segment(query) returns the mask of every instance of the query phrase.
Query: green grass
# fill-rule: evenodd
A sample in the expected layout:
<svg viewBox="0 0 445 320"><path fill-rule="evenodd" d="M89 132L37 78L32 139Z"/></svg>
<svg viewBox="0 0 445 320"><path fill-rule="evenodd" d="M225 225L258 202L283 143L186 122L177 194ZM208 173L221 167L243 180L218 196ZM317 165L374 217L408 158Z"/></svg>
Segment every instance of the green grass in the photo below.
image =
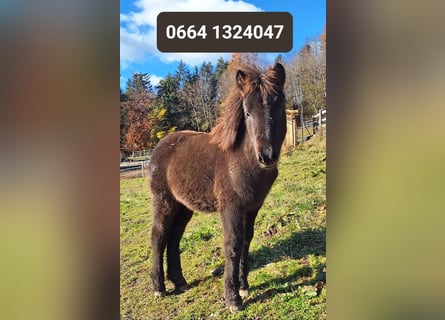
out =
<svg viewBox="0 0 445 320"><path fill-rule="evenodd" d="M255 235L251 245L250 254L251 271L249 275L250 296L244 300L244 310L232 315L224 305L222 275L212 276L211 271L223 264L222 231L218 214L195 213L184 234L181 243L183 274L192 288L181 295L168 295L163 298L153 297L149 273L151 262L150 232L152 215L147 178L121 179L120 207L121 211L120 235L121 239L121 319L318 319L326 319L326 279L325 275L326 257L325 231L326 221L326 200L325 196L326 180L326 158L325 141L315 137L311 141L289 152L284 152L280 161L280 173L257 218L255 226ZM167 290L173 290L173 285L167 281Z"/></svg>

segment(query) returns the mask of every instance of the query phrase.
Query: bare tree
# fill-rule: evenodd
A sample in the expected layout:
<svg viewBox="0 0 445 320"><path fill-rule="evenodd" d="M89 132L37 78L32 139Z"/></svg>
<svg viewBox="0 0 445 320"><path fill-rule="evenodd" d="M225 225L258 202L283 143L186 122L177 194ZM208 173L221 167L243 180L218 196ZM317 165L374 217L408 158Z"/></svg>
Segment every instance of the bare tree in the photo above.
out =
<svg viewBox="0 0 445 320"><path fill-rule="evenodd" d="M290 63L286 65L287 69L287 77L286 88L287 96L292 106L296 106L305 105L305 114L309 115L314 114L319 110L325 108L326 104L325 100L326 94L326 60L325 55L326 51L324 42L317 39L307 42ZM320 37L322 41L324 39Z"/></svg>
<svg viewBox="0 0 445 320"><path fill-rule="evenodd" d="M218 108L219 102L217 98L217 81L212 65L209 63L203 63L194 81L191 82L186 85L181 92L181 98L186 102L190 109L195 130L200 131L210 131L218 115Z"/></svg>

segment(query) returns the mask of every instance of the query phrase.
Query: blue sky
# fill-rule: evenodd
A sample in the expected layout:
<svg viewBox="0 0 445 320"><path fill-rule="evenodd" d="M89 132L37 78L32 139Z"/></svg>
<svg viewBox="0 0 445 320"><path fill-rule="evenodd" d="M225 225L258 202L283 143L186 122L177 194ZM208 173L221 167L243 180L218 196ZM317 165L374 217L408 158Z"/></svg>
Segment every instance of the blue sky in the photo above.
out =
<svg viewBox="0 0 445 320"><path fill-rule="evenodd" d="M122 0L120 4L120 47L121 51L120 62L120 87L125 90L126 82L133 72L141 72L149 74L154 85L169 73L173 73L181 59L191 67L199 65L204 61L215 62L221 56L228 59L231 53L160 53L156 47L156 18L159 12L166 11L283 11L291 13L293 17L293 49L288 53L281 53L284 57L291 56L308 40L317 36L321 33L326 22L326 0L245 0L241 1L211 0ZM272 62L276 55L268 53L261 56L262 60Z"/></svg>

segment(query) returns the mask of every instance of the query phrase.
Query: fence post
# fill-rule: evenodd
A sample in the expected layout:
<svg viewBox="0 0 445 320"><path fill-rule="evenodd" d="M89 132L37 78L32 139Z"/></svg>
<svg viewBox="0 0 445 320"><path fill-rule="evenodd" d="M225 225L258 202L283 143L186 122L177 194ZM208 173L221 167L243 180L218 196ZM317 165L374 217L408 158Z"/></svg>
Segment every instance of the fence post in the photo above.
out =
<svg viewBox="0 0 445 320"><path fill-rule="evenodd" d="M303 107L303 103L300 104L301 110L300 120L301 130L301 143L305 142L304 141L304 120L303 113L304 111Z"/></svg>
<svg viewBox="0 0 445 320"><path fill-rule="evenodd" d="M319 124L320 136L323 136L322 120L322 108L319 112Z"/></svg>
<svg viewBox="0 0 445 320"><path fill-rule="evenodd" d="M142 161L142 177L144 177L144 165L145 161Z"/></svg>

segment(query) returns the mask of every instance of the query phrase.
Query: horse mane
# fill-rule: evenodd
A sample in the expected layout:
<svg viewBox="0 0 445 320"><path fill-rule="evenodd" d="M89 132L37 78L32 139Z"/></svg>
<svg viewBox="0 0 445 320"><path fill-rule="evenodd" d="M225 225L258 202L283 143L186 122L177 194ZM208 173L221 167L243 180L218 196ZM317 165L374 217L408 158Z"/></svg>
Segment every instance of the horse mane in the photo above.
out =
<svg viewBox="0 0 445 320"><path fill-rule="evenodd" d="M239 138L240 129L244 119L243 97L259 89L261 93L266 93L267 95L276 94L282 91L283 84L284 80L280 80L280 76L274 69L270 68L263 73L258 67L250 64L243 64L239 66L236 78L236 81L232 81L230 93L227 97L221 104L222 113L210 133L210 142L219 146L223 151L227 151L235 147ZM238 76L241 71L243 78L238 80Z"/></svg>

